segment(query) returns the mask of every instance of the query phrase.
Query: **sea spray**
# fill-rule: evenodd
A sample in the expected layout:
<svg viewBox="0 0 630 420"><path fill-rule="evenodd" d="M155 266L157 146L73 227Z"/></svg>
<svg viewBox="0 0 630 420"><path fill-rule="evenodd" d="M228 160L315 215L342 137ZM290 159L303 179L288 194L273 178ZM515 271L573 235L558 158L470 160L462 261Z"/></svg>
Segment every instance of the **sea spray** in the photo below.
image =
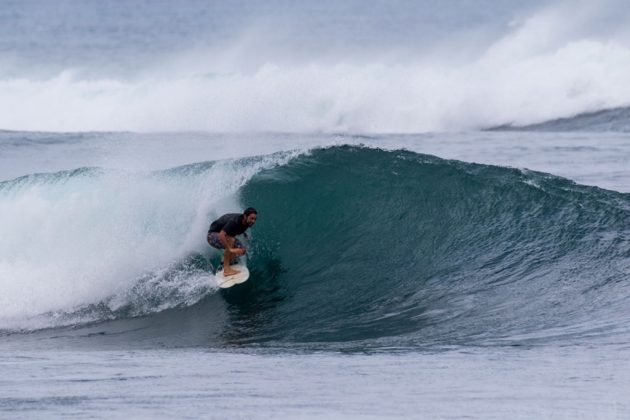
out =
<svg viewBox="0 0 630 420"><path fill-rule="evenodd" d="M110 310L126 307L126 313L139 313L155 311L198 299L211 288L210 276L206 272L204 288L199 279L199 273L185 264L173 273L173 269L195 253L208 253L205 235L210 219L223 212L238 210L241 206L235 193L255 173L288 160L296 153L286 152L261 157L195 164L160 172L144 173L109 171L87 168L56 173L31 175L0 183L0 269L2 328L40 327L78 321L68 314L77 313L80 319L90 320L94 317L84 310L86 306L106 303ZM199 287L193 287L190 295L164 293L165 299L153 299L153 306L144 309L143 297L130 301L140 284L151 284L158 289L189 288L191 280ZM185 271L190 275L177 275L177 271ZM161 292L153 290L153 294L159 297Z"/></svg>

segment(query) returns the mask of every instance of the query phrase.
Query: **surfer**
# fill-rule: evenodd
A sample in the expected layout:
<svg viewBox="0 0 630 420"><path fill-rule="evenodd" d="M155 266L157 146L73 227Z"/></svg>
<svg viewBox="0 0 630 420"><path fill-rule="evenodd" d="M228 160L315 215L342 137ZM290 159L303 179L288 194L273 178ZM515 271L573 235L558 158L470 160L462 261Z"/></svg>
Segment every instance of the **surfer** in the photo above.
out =
<svg viewBox="0 0 630 420"><path fill-rule="evenodd" d="M224 276L230 276L238 274L240 271L232 269L230 264L235 256L240 256L246 254L246 247L235 237L242 234L247 238L246 230L250 227L254 225L257 219L257 210L249 206L242 214L234 213L225 214L211 223L207 236L207 240L210 245L217 249L224 249L223 270Z"/></svg>

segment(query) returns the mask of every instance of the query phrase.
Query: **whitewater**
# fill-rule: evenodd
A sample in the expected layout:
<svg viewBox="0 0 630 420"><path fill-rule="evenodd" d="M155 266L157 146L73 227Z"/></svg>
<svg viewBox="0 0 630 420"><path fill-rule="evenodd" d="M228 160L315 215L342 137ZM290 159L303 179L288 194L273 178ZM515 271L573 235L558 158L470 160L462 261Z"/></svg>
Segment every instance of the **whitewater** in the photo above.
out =
<svg viewBox="0 0 630 420"><path fill-rule="evenodd" d="M629 414L627 362L630 352L630 77L630 36L623 2L426 2L253 2L93 2L4 1L0 13L0 277L0 415L9 418L445 418L626 418ZM224 213L240 211L251 205L260 211L246 259L252 276L246 289L220 293L209 265L218 257L204 240L210 222Z"/></svg>
<svg viewBox="0 0 630 420"><path fill-rule="evenodd" d="M121 8L110 6L96 7L66 0L54 11L38 0L15 8L17 18L12 20L9 6L2 30L5 55L0 76L0 125L3 129L46 131L129 131L297 132L408 133L478 129L508 124L525 125L583 113L629 105L630 87L626 70L630 65L630 40L623 1L532 3L528 7L482 1L463 13L469 20L464 26L455 9L459 1L439 7L428 2L375 5L371 11L356 1L296 6L281 2L284 13L245 1L241 15L231 8L200 2L176 8L163 1L137 16L137 22ZM169 37L159 30L170 13L179 13L188 24ZM83 22L75 30L82 35L83 25L93 28L86 41L72 39L75 18ZM37 59L45 52L52 62L39 67ZM51 42L44 34L61 36L62 43ZM110 53L101 57L90 41ZM130 38L122 40L110 33L127 32ZM358 22L348 21L350 14L358 12ZM407 22L409 13L420 20ZM18 36L27 30L31 36Z"/></svg>

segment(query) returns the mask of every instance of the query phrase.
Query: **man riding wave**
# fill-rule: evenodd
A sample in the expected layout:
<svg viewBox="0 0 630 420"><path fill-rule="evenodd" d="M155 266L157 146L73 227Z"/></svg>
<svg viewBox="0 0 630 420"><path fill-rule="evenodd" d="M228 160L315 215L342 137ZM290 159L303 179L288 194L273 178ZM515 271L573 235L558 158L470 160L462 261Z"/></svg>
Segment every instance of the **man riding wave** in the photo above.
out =
<svg viewBox="0 0 630 420"><path fill-rule="evenodd" d="M234 257L246 254L246 247L235 237L242 234L247 238L245 231L256 223L257 217L257 210L249 206L242 214L235 213L225 214L211 223L207 236L207 240L210 245L217 249L224 249L223 268L223 272L224 276L230 276L238 274L239 270L234 270L230 265Z"/></svg>

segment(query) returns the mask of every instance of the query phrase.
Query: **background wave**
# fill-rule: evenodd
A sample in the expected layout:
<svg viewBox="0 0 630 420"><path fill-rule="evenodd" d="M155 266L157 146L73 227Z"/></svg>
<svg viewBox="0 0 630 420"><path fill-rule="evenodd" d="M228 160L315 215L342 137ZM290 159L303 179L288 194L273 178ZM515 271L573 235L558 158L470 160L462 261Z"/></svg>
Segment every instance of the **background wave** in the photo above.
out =
<svg viewBox="0 0 630 420"><path fill-rule="evenodd" d="M0 128L15 130L70 131L180 131L245 132L249 131L403 133L477 129L505 125L527 125L630 104L630 83L626 74L630 64L630 37L627 30L627 8L622 1L580 2L539 2L493 2L469 4L465 2L375 2L369 8L358 2L325 2L316 6L294 2L262 4L245 1L236 8L200 2L133 9L108 2L75 2L66 0L50 6L40 1L9 3L0 44L7 51L0 74ZM85 29L71 19L78 15L86 23Z"/></svg>
<svg viewBox="0 0 630 420"><path fill-rule="evenodd" d="M630 107L624 107L581 114L573 117L557 119L527 126L504 126L491 129L498 131L504 130L521 131L571 132L577 131L584 132L630 132Z"/></svg>

